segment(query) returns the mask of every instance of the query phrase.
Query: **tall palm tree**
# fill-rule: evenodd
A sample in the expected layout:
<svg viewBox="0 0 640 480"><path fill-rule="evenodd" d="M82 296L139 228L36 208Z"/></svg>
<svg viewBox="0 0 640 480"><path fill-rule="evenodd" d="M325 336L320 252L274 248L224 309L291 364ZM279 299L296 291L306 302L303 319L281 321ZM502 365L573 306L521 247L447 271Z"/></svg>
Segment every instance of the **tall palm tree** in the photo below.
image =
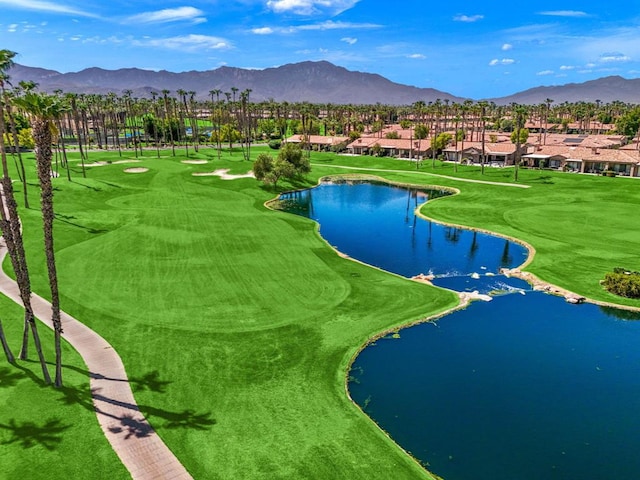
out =
<svg viewBox="0 0 640 480"><path fill-rule="evenodd" d="M54 120L60 116L66 107L57 97L45 94L29 92L16 100L17 105L32 117L32 123L33 135L36 146L36 160L41 193L41 205L44 234L44 247L51 293L52 321L54 332L56 363L56 371L54 384L57 388L62 386L61 336L62 330L57 275L55 260L53 230L54 213L53 202L53 192L51 176L52 144L52 129Z"/></svg>
<svg viewBox="0 0 640 480"><path fill-rule="evenodd" d="M22 157L20 151L18 139L18 135L12 113L11 104L9 97L9 93L6 89L6 85L9 81L8 71L14 64L13 59L17 53L6 49L0 50L0 93L3 98L4 107L5 108L9 125L13 138L14 148L19 160L19 174L23 187L23 196L26 208L29 208L26 174ZM33 82L28 82L28 86L35 88L36 84ZM4 116L4 110L0 108L0 115Z"/></svg>
<svg viewBox="0 0 640 480"><path fill-rule="evenodd" d="M4 120L4 102L9 98L3 95L0 99L0 157L2 165L2 174L0 198L0 230L3 235L14 271L25 313L25 317L22 345L20 355L21 359L27 359L28 341L28 335L31 330L42 370L45 383L51 382L45 359L43 354L31 303L31 290L19 218L11 180L9 176L4 139L6 128ZM0 50L0 82L8 79L6 72L11 65L14 53L7 50ZM7 355L8 359L13 356ZM2 87L4 91L4 82Z"/></svg>

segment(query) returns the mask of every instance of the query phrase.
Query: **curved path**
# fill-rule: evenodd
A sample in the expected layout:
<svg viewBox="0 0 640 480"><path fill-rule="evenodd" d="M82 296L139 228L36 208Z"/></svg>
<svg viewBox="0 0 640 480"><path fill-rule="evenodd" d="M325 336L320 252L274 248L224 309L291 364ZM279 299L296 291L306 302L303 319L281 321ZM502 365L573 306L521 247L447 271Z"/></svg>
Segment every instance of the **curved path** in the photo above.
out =
<svg viewBox="0 0 640 480"><path fill-rule="evenodd" d="M192 477L155 432L139 410L135 400L122 362L118 354L106 340L82 323L62 311L61 318L64 332L63 336L80 354L89 370L92 400L98 421L105 435L116 453L133 478L142 480L161 479L191 479ZM34 312L38 319L51 328L51 305L48 301L33 293L31 299ZM22 306L17 284L0 268L0 292ZM8 252L4 239L0 236L0 267Z"/></svg>
<svg viewBox="0 0 640 480"><path fill-rule="evenodd" d="M362 171L369 171L393 173L413 174L436 177L452 180L470 183L475 183L499 186L522 188L530 188L529 185L518 184L502 182L497 182L481 180L470 179L432 173L419 171L384 169L361 167L356 167L332 165L312 163L311 166Z"/></svg>

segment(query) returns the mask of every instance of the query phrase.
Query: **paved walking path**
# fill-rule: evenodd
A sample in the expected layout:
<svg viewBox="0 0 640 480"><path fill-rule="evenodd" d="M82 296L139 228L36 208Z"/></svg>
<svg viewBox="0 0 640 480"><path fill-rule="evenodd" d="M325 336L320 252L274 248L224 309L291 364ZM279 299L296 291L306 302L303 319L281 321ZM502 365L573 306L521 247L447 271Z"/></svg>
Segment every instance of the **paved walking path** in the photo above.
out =
<svg viewBox="0 0 640 480"><path fill-rule="evenodd" d="M192 477L155 432L139 410L133 395L122 361L117 353L109 343L95 332L66 313L61 312L63 336L81 355L90 373L90 383L92 399L99 424L112 447L130 473L133 479L147 480L156 479L191 479ZM33 293L31 298L34 314L51 329L51 303ZM0 292L22 306L17 284L0 267ZM0 237L0 266L8 252L4 238Z"/></svg>
<svg viewBox="0 0 640 480"><path fill-rule="evenodd" d="M392 173L413 174L437 177L463 182L485 184L490 185L510 187L521 188L530 188L529 185L501 182L497 182L481 180L463 178L426 172L418 171L384 169L361 167L356 167L332 165L312 163L311 165L315 167L321 167L363 171L371 171Z"/></svg>

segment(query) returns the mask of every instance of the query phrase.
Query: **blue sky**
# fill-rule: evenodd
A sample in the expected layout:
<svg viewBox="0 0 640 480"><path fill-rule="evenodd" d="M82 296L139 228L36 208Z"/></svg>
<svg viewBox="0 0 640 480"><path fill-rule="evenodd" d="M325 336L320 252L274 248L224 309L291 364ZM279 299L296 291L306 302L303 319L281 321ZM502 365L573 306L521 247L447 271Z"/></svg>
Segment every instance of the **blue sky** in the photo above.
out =
<svg viewBox="0 0 640 480"><path fill-rule="evenodd" d="M380 74L395 82L439 89L459 96L477 99L502 96L536 86L582 82L611 74L635 79L640 76L640 12L631 5L611 7L608 2L582 1L477 1L435 2L428 0L207 0L0 0L0 47L18 52L17 63L68 72L94 66L110 69L132 67L169 71L208 70L224 65L246 68L265 68L308 60L326 60L349 69Z"/></svg>

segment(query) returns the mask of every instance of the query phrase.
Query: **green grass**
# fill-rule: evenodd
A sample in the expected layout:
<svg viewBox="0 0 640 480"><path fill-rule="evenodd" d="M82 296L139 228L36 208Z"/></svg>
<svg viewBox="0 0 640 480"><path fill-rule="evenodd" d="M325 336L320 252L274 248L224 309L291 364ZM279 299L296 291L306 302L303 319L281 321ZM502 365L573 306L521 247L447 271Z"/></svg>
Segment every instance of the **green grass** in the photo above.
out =
<svg viewBox="0 0 640 480"><path fill-rule="evenodd" d="M16 367L7 364L1 351L0 374L0 451L1 479L33 478L126 478L127 473L100 430L91 403L85 366L80 356L65 343L63 347L65 387L58 390L43 385L40 365L31 346L29 361L20 361ZM13 351L17 355L21 339L22 325L20 321L23 315L21 307L5 297L0 295L0 318ZM43 325L39 325L39 331L47 359L53 359L53 333ZM49 365L49 373L54 376L54 365Z"/></svg>
<svg viewBox="0 0 640 480"><path fill-rule="evenodd" d="M83 180L74 161L74 181L55 180L56 244L63 308L109 340L125 362L141 410L195 478L428 478L427 474L351 404L343 391L346 369L357 349L372 335L444 310L458 302L453 294L410 281L340 258L323 242L310 220L266 209L263 204L275 194L252 179L224 181L216 177L192 177L191 172L228 168L234 173L245 173L250 167L238 149L218 160L216 150L202 150L196 157L210 160L207 165L185 165L165 151L160 160L149 150L139 165L151 169L147 174L123 174L124 164L91 168ZM539 252L529 269L544 279L593 298L640 306L640 302L613 298L597 282L616 265L640 270L636 246L640 241L640 227L633 216L640 202L640 183L634 179L592 177L522 170L519 177L532 188L522 189L460 182L415 173L415 166L406 161L314 154L310 184L325 174L346 172L335 167L345 165L365 167L394 181L455 186L462 194L433 202L422 208L424 214L444 221L488 229L529 241ZM68 472L81 468L113 468L112 478L128 477L102 435L92 412L82 406L60 404L60 393L9 366L0 386L0 419L49 419L32 411L44 412L82 429L68 428L51 451L38 444L27 449L0 428L0 460L18 471L27 453L37 451L39 464L48 468L34 469L30 478L69 478ZM22 213L35 291L47 295L39 213L33 210ZM66 380L85 400L89 385L76 354L66 350ZM20 332L20 311L2 298L0 315L15 345ZM473 167L460 167L457 176L503 182L511 180L512 169L488 169L483 178ZM453 166L426 162L420 171L454 176ZM117 153L91 152L89 161L121 159ZM406 173L380 173L374 169L406 170ZM34 206L37 200L36 188L30 188ZM3 380L21 374L16 384Z"/></svg>
<svg viewBox="0 0 640 480"><path fill-rule="evenodd" d="M227 168L242 174L251 166L236 152L233 157L205 165L183 165L175 158L150 159L140 164L151 168L145 175L124 174L122 164L92 168L86 180L74 174L74 182L56 180L56 242L63 308L106 337L119 352L132 378L152 378L164 388L136 390L137 401L156 429L196 478L371 478L414 478L427 475L349 402L344 391L345 368L358 348L373 334L455 305L456 296L339 258L319 237L312 221L267 209L262 205L274 195L252 179L225 181L215 177L192 177L191 172ZM43 275L39 218L35 210L23 214L31 268ZM64 462L81 465L88 461L84 456L69 456L46 472L49 478L64 478ZM33 275L34 290L47 294L45 277ZM90 160L118 158L116 153L102 156L92 153ZM98 426L86 436L100 437Z"/></svg>

